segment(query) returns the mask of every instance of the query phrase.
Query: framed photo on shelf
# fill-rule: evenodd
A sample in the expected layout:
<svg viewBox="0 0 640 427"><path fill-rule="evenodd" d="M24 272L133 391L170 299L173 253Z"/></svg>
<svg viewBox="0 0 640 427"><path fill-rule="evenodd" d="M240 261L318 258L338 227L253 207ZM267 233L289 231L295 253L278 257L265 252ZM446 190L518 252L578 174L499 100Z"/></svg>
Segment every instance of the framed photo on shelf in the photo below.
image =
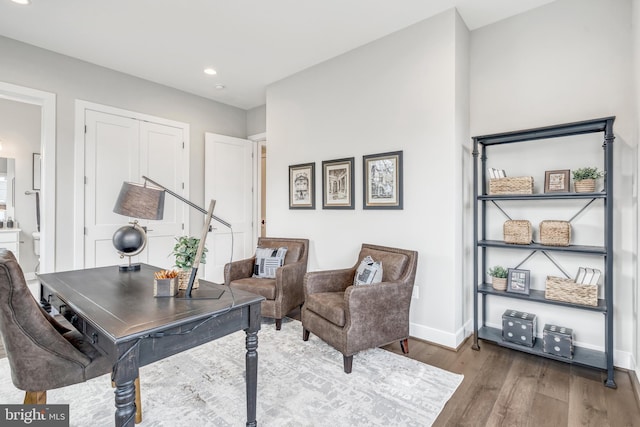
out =
<svg viewBox="0 0 640 427"><path fill-rule="evenodd" d="M354 209L354 184L353 179L354 157L341 159L322 161L323 193L323 209Z"/></svg>
<svg viewBox="0 0 640 427"><path fill-rule="evenodd" d="M545 193L558 192L569 192L570 186L570 170L554 170L550 171L545 171L545 180L544 191Z"/></svg>
<svg viewBox="0 0 640 427"><path fill-rule="evenodd" d="M530 294L530 270L525 270L515 269L509 268L507 278L507 292L518 293L528 295Z"/></svg>
<svg viewBox="0 0 640 427"><path fill-rule="evenodd" d="M315 163L308 163L304 164L293 165L289 166L289 209L315 209Z"/></svg>
<svg viewBox="0 0 640 427"><path fill-rule="evenodd" d="M401 151L383 153L363 156L363 209L403 209L403 152Z"/></svg>

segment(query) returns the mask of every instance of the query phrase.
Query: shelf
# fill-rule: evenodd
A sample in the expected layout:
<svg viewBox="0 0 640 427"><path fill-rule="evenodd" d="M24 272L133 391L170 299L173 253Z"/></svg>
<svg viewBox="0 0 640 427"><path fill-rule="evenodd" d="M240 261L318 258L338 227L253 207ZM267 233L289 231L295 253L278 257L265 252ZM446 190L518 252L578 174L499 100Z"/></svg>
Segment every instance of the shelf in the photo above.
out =
<svg viewBox="0 0 640 427"><path fill-rule="evenodd" d="M587 199L604 199L608 195L604 192L594 192L592 193L548 193L526 194L515 194L493 195L482 195L478 196L478 200L485 201L512 200L548 200L561 199L565 200L576 199L582 200Z"/></svg>
<svg viewBox="0 0 640 427"><path fill-rule="evenodd" d="M478 329L478 338L487 341L492 342L500 346L543 357L571 364L593 367L604 370L607 370L606 358L606 354L600 351L592 350L581 347L574 346L574 355L572 359L565 358L551 354L546 353L542 351L542 338L537 338L533 347L529 347L505 341L502 338L502 330L485 326Z"/></svg>
<svg viewBox="0 0 640 427"><path fill-rule="evenodd" d="M551 251L560 252L578 253L598 255L606 255L607 251L604 247L598 246L573 245L565 246L549 246L536 243L532 243L527 245L511 244L506 243L500 240L482 240L477 242L479 247L490 247L514 249L529 250Z"/></svg>
<svg viewBox="0 0 640 427"><path fill-rule="evenodd" d="M474 140L485 146L492 145L536 140L599 132L605 132L607 129L607 122L613 122L615 117L606 117L598 119L584 121L538 128L493 134L474 137Z"/></svg>
<svg viewBox="0 0 640 427"><path fill-rule="evenodd" d="M598 306L590 306L546 299L544 291L536 290L531 290L529 295L496 290L489 284L484 284L479 286L478 287L478 292L483 294L494 295L509 298L524 300L568 307L584 310L606 313L607 309L605 300L601 299L598 299Z"/></svg>

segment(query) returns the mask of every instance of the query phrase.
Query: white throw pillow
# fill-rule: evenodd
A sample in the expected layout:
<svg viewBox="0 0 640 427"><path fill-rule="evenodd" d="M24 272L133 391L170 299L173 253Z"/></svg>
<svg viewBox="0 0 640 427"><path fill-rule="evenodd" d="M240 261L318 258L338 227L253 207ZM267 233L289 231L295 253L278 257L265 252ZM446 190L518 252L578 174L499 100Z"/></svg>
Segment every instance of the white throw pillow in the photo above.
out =
<svg viewBox="0 0 640 427"><path fill-rule="evenodd" d="M371 256L366 256L361 262L358 268L354 277L353 285L362 285L378 283L382 282L383 270L382 264L378 261L374 261Z"/></svg>
<svg viewBox="0 0 640 427"><path fill-rule="evenodd" d="M276 278L276 270L280 267L284 265L284 261L287 250L286 246L278 248L257 248L256 252L253 277L262 278Z"/></svg>

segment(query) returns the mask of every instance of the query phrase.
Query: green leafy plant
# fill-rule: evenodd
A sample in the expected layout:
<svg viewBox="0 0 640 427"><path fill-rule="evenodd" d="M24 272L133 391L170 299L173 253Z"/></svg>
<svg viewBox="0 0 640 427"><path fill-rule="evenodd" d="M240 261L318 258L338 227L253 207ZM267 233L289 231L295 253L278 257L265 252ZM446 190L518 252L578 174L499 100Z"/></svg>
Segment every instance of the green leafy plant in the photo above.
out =
<svg viewBox="0 0 640 427"><path fill-rule="evenodd" d="M493 266L495 267L488 269L488 274L493 277L500 278L507 278L508 274L508 273L507 269L506 269L501 266Z"/></svg>
<svg viewBox="0 0 640 427"><path fill-rule="evenodd" d="M175 257L175 266L182 269L188 269L192 267L195 259L200 239L188 236L176 237L176 242L172 253ZM206 255L207 249L205 246L200 262L202 264L206 263Z"/></svg>
<svg viewBox="0 0 640 427"><path fill-rule="evenodd" d="M600 178L604 176L604 172L598 171L597 167L583 167L585 168L580 168L573 171L572 172L573 177L574 181L578 181L588 179L595 179Z"/></svg>

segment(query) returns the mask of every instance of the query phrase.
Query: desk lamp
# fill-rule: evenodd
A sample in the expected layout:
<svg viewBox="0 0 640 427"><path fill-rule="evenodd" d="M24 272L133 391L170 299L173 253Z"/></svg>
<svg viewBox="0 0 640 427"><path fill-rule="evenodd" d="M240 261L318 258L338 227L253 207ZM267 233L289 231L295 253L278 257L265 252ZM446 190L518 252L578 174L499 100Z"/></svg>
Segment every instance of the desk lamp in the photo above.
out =
<svg viewBox="0 0 640 427"><path fill-rule="evenodd" d="M168 193L178 199L206 215L201 237L191 271L187 289L179 292L176 298L183 299L219 299L225 290L211 289L192 289L204 249L205 241L209 231L212 218L230 229L232 225L212 214L216 201L211 199L208 211L198 206L158 183L147 177L141 176L146 181L142 184L124 182L114 209L114 213L136 218L159 220L163 219L164 201L164 192ZM154 185L150 187L147 182Z"/></svg>

